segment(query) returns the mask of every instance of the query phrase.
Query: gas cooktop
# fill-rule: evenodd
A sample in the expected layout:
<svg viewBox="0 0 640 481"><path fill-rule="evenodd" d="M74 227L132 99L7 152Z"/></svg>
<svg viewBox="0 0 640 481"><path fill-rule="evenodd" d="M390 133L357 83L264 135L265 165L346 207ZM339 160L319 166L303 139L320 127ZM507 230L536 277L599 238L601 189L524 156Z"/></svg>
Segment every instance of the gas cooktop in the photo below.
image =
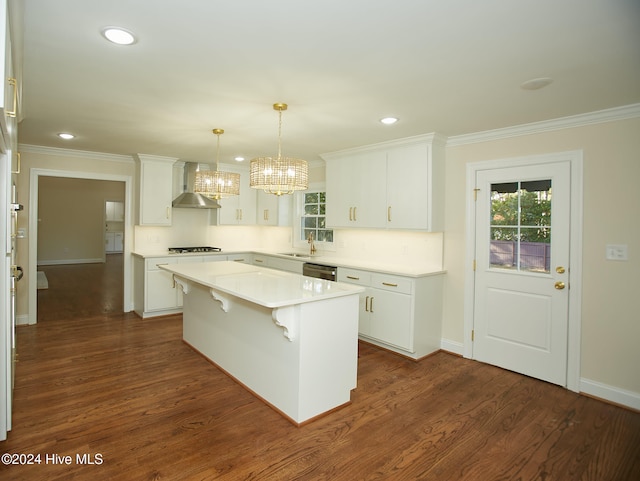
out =
<svg viewBox="0 0 640 481"><path fill-rule="evenodd" d="M169 253L196 253L205 252L203 253L210 252L221 252L221 248L216 247L202 246L197 247L169 247Z"/></svg>

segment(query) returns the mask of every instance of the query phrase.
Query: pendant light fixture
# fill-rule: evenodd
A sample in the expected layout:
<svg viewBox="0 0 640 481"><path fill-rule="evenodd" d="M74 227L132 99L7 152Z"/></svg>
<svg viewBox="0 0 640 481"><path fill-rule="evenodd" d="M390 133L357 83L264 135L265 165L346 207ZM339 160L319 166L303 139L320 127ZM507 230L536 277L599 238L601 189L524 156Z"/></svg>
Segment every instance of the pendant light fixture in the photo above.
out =
<svg viewBox="0 0 640 481"><path fill-rule="evenodd" d="M197 171L195 175L194 188L194 193L203 195L211 199L218 200L225 197L239 195L240 178L240 174L236 173L226 172L218 170L220 140L220 136L224 133L224 129L213 129L212 131L217 137L217 145L215 170Z"/></svg>
<svg viewBox="0 0 640 481"><path fill-rule="evenodd" d="M261 189L268 193L279 196L287 194L291 194L295 191L308 189L308 163L304 160L288 157L281 156L281 140L282 112L288 108L287 104L281 103L277 103L273 105L273 109L279 112L278 143L278 153L277 158L269 157L258 157L251 160L250 165L250 187L257 189Z"/></svg>

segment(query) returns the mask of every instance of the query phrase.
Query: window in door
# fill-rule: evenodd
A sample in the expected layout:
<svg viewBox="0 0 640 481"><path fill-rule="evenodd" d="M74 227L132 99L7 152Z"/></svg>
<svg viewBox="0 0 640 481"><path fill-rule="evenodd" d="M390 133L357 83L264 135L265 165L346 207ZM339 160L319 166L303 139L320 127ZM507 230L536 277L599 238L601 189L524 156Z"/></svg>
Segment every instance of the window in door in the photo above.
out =
<svg viewBox="0 0 640 481"><path fill-rule="evenodd" d="M552 180L533 180L491 184L490 255L490 267L494 268L543 273L550 273L550 252L552 228L551 222Z"/></svg>

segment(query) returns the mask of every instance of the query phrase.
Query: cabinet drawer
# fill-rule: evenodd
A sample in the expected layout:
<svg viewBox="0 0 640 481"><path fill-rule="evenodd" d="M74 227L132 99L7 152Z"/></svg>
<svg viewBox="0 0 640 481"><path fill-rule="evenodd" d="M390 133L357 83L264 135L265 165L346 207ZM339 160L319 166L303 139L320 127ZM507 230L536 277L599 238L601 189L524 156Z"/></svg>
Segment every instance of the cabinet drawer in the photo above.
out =
<svg viewBox="0 0 640 481"><path fill-rule="evenodd" d="M390 275L373 273L371 277L371 287L407 294L412 294L413 281L410 279L402 277Z"/></svg>
<svg viewBox="0 0 640 481"><path fill-rule="evenodd" d="M163 264L171 264L177 262L177 258L173 257L164 257L160 258L154 258L146 259L146 271L160 270L159 269L158 265Z"/></svg>
<svg viewBox="0 0 640 481"><path fill-rule="evenodd" d="M370 286L371 284L372 274L367 271L363 271L355 269L345 268L339 267L338 270L337 280L340 282L355 284L363 286Z"/></svg>

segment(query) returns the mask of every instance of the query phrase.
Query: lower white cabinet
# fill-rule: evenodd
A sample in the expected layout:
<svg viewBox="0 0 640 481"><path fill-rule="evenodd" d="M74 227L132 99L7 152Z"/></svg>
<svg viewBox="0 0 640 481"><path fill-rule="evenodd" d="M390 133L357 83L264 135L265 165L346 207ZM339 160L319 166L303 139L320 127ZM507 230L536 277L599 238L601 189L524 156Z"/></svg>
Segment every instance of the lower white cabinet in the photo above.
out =
<svg viewBox="0 0 640 481"><path fill-rule="evenodd" d="M274 256L254 254L253 259L253 264L259 266L295 273L301 275L303 270L303 262L299 260L287 259Z"/></svg>
<svg viewBox="0 0 640 481"><path fill-rule="evenodd" d="M134 257L134 311L143 318L153 317L181 312L183 300L183 291L174 284L172 274L158 267L163 264L221 261L228 260L226 255L209 255L207 256L180 256L152 257L144 259L140 257Z"/></svg>
<svg viewBox="0 0 640 481"><path fill-rule="evenodd" d="M442 294L443 276L439 274L413 278L357 269L338 267L338 281L356 284L367 288L360 296L359 336L364 340L416 359L423 357L440 349L442 308Z"/></svg>
<svg viewBox="0 0 640 481"><path fill-rule="evenodd" d="M123 232L105 232L105 253L123 253Z"/></svg>

